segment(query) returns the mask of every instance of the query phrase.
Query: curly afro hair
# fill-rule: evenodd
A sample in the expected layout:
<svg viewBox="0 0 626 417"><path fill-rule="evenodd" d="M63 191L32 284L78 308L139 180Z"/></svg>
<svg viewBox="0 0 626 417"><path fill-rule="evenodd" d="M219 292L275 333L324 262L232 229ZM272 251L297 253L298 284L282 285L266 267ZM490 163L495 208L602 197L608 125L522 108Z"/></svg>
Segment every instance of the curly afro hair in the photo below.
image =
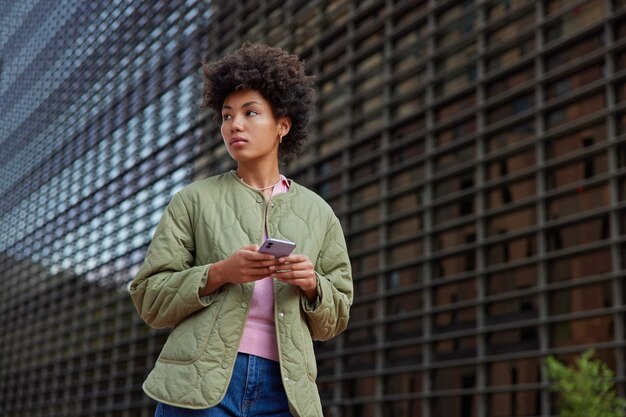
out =
<svg viewBox="0 0 626 417"><path fill-rule="evenodd" d="M291 127L279 148L279 160L284 161L292 160L302 151L307 138L307 127L315 94L314 90L313 77L305 74L303 62L295 55L291 55L282 49L255 43L245 42L241 48L212 64L203 63L204 76L203 106L213 110L216 123L221 124L221 115L223 102L230 93L240 90L257 90L271 105L276 118L287 116L291 119Z"/></svg>

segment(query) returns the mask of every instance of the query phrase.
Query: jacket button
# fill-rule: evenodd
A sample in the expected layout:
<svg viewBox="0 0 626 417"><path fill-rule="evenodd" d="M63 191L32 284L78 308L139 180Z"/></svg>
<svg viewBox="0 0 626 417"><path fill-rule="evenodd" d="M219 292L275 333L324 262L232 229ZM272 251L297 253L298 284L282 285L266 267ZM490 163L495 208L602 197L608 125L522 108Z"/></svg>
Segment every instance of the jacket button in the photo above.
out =
<svg viewBox="0 0 626 417"><path fill-rule="evenodd" d="M279 312L278 317L281 321L284 317L284 316L283 312Z"/></svg>
<svg viewBox="0 0 626 417"><path fill-rule="evenodd" d="M223 369L227 369L229 366L230 365L226 362L223 362L221 365L221 366Z"/></svg>
<svg viewBox="0 0 626 417"><path fill-rule="evenodd" d="M260 198L258 198L257 201L257 203L262 204L264 201Z"/></svg>
<svg viewBox="0 0 626 417"><path fill-rule="evenodd" d="M273 209L275 207L275 203L272 203L271 206Z"/></svg>
<svg viewBox="0 0 626 417"><path fill-rule="evenodd" d="M246 302L242 302L241 305L241 307L245 309L247 307L247 303Z"/></svg>

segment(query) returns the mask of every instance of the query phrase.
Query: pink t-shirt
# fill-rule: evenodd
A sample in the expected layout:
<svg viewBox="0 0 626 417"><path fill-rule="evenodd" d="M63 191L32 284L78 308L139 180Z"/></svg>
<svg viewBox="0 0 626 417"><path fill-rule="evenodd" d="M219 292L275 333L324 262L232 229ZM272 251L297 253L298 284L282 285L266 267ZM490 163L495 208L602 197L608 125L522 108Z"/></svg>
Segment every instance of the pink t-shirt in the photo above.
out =
<svg viewBox="0 0 626 417"><path fill-rule="evenodd" d="M255 282L248 318L243 333L239 349L239 352L250 354L272 360L277 361L279 360L274 318L274 304L273 281L272 277L265 277ZM280 193L287 192L289 188L289 183L285 177L281 175L281 182L275 186L272 191L272 196Z"/></svg>

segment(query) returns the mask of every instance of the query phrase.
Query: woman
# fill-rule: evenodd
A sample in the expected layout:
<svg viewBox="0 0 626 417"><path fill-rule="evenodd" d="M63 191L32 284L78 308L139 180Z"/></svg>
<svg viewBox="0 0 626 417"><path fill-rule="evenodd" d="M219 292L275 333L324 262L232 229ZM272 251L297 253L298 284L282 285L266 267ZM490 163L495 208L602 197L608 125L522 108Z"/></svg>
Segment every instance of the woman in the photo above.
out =
<svg viewBox="0 0 626 417"><path fill-rule="evenodd" d="M278 161L295 157L302 148L314 93L312 79L305 75L303 64L296 56L266 45L246 43L238 50L211 65L205 65L204 105L212 109L221 121L221 133L228 152L237 163L236 170L193 183L174 195L157 228L143 264L130 285L131 297L141 317L154 328L174 327L143 387L146 394L158 401L156 416L322 416L321 404L315 381L317 373L312 341L330 339L346 329L353 293L350 263L340 223L330 207L316 194L281 175ZM259 244L268 237L296 242L294 254L278 257L257 251Z"/></svg>

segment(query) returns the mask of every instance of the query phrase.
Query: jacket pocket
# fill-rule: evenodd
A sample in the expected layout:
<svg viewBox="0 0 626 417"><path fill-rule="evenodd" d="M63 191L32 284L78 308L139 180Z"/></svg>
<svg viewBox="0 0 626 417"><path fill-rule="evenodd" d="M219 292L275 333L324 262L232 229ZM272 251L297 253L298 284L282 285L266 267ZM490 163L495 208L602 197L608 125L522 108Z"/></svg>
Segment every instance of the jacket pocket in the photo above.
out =
<svg viewBox="0 0 626 417"><path fill-rule="evenodd" d="M158 359L161 362L169 363L188 364L194 362L198 359L205 349L221 305L222 297L216 297L210 305L189 316L174 328L174 330L170 333Z"/></svg>

